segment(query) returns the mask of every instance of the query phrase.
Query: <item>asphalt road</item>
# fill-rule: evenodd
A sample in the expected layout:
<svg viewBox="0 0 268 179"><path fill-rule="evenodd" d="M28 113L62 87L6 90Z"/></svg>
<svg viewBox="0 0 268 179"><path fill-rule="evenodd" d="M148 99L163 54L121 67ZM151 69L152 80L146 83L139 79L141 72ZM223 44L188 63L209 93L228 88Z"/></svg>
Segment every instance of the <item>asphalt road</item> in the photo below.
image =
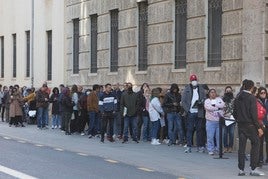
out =
<svg viewBox="0 0 268 179"><path fill-rule="evenodd" d="M0 158L0 165L28 175L37 178L44 179L48 178L53 179L91 179L133 179L147 179L151 178L158 179L174 179L179 177L165 173L154 171L144 168L140 168L110 159L78 153L58 148L54 148L47 146L31 143L24 141L4 137L0 137L0 149L1 153ZM15 178L10 175L0 171L0 178L6 178L4 179ZM27 178L26 176L21 178Z"/></svg>

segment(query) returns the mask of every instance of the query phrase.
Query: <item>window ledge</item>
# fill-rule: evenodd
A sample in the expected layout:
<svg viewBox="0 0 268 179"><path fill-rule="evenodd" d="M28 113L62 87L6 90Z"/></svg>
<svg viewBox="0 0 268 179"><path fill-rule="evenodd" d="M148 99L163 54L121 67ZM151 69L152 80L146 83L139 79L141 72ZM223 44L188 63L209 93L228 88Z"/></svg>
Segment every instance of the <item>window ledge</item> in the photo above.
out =
<svg viewBox="0 0 268 179"><path fill-rule="evenodd" d="M147 71L135 71L135 74L140 75L147 75Z"/></svg>
<svg viewBox="0 0 268 179"><path fill-rule="evenodd" d="M74 77L78 77L80 75L78 74L72 74L69 76Z"/></svg>
<svg viewBox="0 0 268 179"><path fill-rule="evenodd" d="M186 72L186 68L184 69L172 69L171 72L174 73L185 73Z"/></svg>
<svg viewBox="0 0 268 179"><path fill-rule="evenodd" d="M90 73L89 71L88 76L97 76L97 73Z"/></svg>
<svg viewBox="0 0 268 179"><path fill-rule="evenodd" d="M110 76L114 76L118 75L118 72L110 72L106 75Z"/></svg>
<svg viewBox="0 0 268 179"><path fill-rule="evenodd" d="M221 71L221 67L206 67L205 66L204 71Z"/></svg>

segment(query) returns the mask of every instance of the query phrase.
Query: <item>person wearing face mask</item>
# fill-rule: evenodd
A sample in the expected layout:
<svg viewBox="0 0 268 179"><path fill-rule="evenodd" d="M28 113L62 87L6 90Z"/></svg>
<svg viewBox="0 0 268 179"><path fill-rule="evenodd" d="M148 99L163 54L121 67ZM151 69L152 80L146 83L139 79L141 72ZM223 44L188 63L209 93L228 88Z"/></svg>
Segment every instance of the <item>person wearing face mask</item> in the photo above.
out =
<svg viewBox="0 0 268 179"><path fill-rule="evenodd" d="M226 153L228 152L231 153L233 149L234 137L234 132L236 123L235 122L227 126L223 126L223 142L224 148L223 152ZM225 88L225 92L223 97L222 98L225 103L224 112L224 118L227 119L234 119L232 114L233 114L234 97L232 87L230 86L226 86Z"/></svg>
<svg viewBox="0 0 268 179"><path fill-rule="evenodd" d="M140 103L138 100L137 93L134 92L132 88L132 84L130 83L128 83L128 87L126 92L123 93L121 98L120 105L121 116L124 116L124 135L122 144L128 142L128 133L129 125L131 122L132 126L132 137L134 142L139 143L137 137L137 110L139 105L140 107Z"/></svg>
<svg viewBox="0 0 268 179"><path fill-rule="evenodd" d="M186 85L184 90L183 90L181 103L184 110L185 111L187 120L186 121L186 128L187 132L186 133L187 147L185 151L185 153L190 153L192 148L193 140L192 142L194 129L196 129L196 136L197 151L200 152L204 152L205 150L205 144L203 139L205 138L205 131L202 130L202 126L204 118L204 101L206 98L206 94L202 84L198 84L197 80L197 76L193 73L190 77L190 84Z"/></svg>

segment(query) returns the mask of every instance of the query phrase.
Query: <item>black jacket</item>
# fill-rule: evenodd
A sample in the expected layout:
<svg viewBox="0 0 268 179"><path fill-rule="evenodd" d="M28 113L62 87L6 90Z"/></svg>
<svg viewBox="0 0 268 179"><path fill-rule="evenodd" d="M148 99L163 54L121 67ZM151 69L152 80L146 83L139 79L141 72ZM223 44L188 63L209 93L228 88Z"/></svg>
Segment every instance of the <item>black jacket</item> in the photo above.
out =
<svg viewBox="0 0 268 179"><path fill-rule="evenodd" d="M234 101L234 110L233 114L239 126L240 125L244 125L248 124L249 125L254 125L258 129L260 128L257 117L257 110L256 97L253 95L245 91L241 91Z"/></svg>
<svg viewBox="0 0 268 179"><path fill-rule="evenodd" d="M180 112L181 107L180 106L181 98L181 94L179 93L173 93L169 92L165 95L164 99L163 106L166 113L175 112ZM178 105L179 106L175 106L174 103L177 103Z"/></svg>

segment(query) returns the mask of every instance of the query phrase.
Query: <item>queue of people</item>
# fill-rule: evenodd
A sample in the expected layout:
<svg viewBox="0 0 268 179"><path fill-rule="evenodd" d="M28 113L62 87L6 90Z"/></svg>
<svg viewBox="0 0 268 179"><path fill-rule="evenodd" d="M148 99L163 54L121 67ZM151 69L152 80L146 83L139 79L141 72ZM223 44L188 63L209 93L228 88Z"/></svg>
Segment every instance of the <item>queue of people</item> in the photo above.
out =
<svg viewBox="0 0 268 179"><path fill-rule="evenodd" d="M199 84L197 76L193 74L189 77L189 82L181 92L177 84L172 84L167 92L160 88L155 88L151 89L148 83L143 84L138 92L134 92L133 87L131 83L125 83L121 91L119 83L112 85L108 83L103 86L95 84L92 89L83 90L82 86L74 85L70 88L63 85L53 88L52 93L46 82L36 92L34 88L23 88L21 92L18 85L7 87L0 86L1 110L2 121L8 122L10 126L14 125L24 127L24 122L37 124L38 129L49 129L49 107L51 103L51 129L61 129L67 136L76 133L83 135L88 135L89 140L97 135L102 143L107 139L110 142L115 142L115 139L121 140L122 143L128 143L130 139L138 144L141 141L146 142L150 141L152 145L159 145L165 142L168 146L177 145L185 147L185 153L191 153L195 145L198 152L207 153L212 156L219 153L220 142L223 141L223 153L233 152L235 126L238 125L239 148L238 153L239 175L244 175L245 155L246 139L251 140L252 147L251 152L251 175L262 175L256 168L268 163L268 125L267 114L268 108L267 91L265 87L254 88L254 82L250 80L244 80L240 92L235 96L231 86L226 86L222 98L217 94L217 90L213 88L209 89L207 85ZM256 106L258 102L263 108L263 116L258 119L259 107ZM221 141L219 137L219 130L223 130L223 137ZM263 153L264 141L266 142L265 153Z"/></svg>

